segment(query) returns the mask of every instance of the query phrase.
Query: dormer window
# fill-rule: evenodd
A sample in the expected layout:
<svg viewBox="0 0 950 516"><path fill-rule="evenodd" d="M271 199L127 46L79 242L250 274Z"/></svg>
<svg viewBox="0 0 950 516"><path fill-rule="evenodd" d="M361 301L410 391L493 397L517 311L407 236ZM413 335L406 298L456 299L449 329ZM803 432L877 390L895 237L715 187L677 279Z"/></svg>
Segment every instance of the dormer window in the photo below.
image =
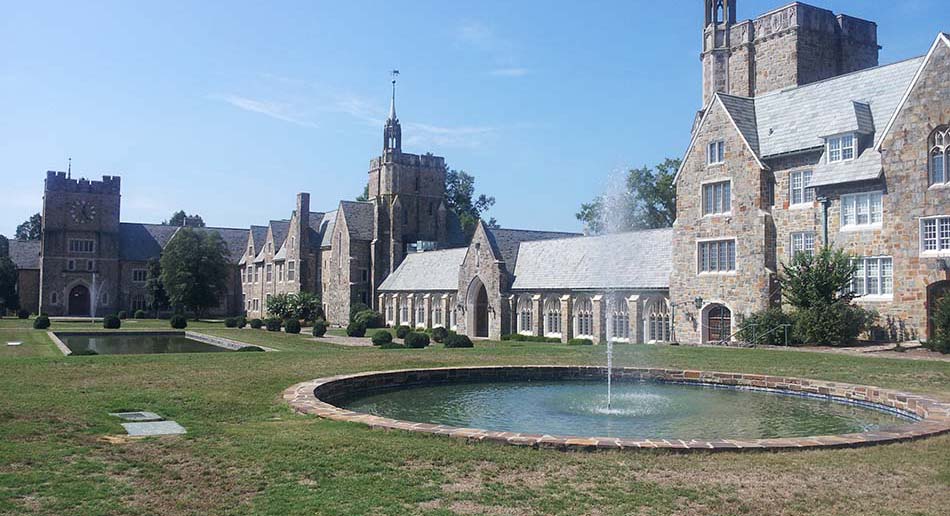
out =
<svg viewBox="0 0 950 516"><path fill-rule="evenodd" d="M709 143L707 151L707 165L713 165L722 164L724 161L724 141L717 141Z"/></svg>
<svg viewBox="0 0 950 516"><path fill-rule="evenodd" d="M846 134L827 138L827 154L829 163L851 160L856 156L856 140L853 134Z"/></svg>

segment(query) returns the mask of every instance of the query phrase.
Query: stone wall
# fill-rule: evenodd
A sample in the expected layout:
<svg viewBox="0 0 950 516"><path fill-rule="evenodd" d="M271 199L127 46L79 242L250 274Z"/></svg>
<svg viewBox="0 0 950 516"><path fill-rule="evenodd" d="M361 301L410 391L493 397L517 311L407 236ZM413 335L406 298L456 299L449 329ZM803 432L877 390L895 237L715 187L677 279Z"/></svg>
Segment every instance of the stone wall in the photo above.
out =
<svg viewBox="0 0 950 516"><path fill-rule="evenodd" d="M28 310L32 313L39 313L40 272L38 269L18 269L17 289L20 305L20 309Z"/></svg>

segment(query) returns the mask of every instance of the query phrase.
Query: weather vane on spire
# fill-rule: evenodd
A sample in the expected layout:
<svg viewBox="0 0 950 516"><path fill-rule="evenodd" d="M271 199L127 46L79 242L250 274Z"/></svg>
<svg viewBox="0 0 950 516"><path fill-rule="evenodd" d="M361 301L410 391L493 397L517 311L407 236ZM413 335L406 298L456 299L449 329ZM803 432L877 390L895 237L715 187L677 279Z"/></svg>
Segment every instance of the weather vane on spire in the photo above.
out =
<svg viewBox="0 0 950 516"><path fill-rule="evenodd" d="M396 120L395 107L395 98L396 82L400 72L396 69L391 70L392 84L392 91L391 106L389 116L389 120Z"/></svg>
<svg viewBox="0 0 950 516"><path fill-rule="evenodd" d="M67 174L67 178L71 178L71 157L69 157L68 160Z"/></svg>

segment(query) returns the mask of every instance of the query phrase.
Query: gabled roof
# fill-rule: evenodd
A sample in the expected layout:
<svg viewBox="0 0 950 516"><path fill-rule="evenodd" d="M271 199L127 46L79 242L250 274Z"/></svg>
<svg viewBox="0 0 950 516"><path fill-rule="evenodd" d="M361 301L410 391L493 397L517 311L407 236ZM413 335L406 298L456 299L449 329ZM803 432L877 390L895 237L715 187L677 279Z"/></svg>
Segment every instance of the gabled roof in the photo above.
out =
<svg viewBox="0 0 950 516"><path fill-rule="evenodd" d="M120 260L145 261L159 258L162 250L180 228L179 226L174 226L158 224L126 223L120 223L119 232L119 242Z"/></svg>
<svg viewBox="0 0 950 516"><path fill-rule="evenodd" d="M41 242L38 240L25 241L9 240L9 256L15 265L17 269L26 270L40 269L40 254Z"/></svg>
<svg viewBox="0 0 950 516"><path fill-rule="evenodd" d="M672 266L672 228L660 229L587 237L526 242L521 244L518 261L514 271L515 278L511 290L622 289L668 289Z"/></svg>
<svg viewBox="0 0 950 516"><path fill-rule="evenodd" d="M315 230L319 238L313 239L318 245L318 247L332 247L332 236L338 211L334 210L325 214L319 226L319 230Z"/></svg>
<svg viewBox="0 0 950 516"><path fill-rule="evenodd" d="M349 201L340 201L340 208L344 218L351 238L359 240L373 240L374 236L374 204L369 202Z"/></svg>
<svg viewBox="0 0 950 516"><path fill-rule="evenodd" d="M496 228L489 228L485 225L486 233L491 243L510 271L514 271L518 258L520 244L524 242L555 239L574 238L583 236L579 233L527 230Z"/></svg>
<svg viewBox="0 0 950 516"><path fill-rule="evenodd" d="M378 289L382 292L411 291L457 291L459 282L459 269L466 255L466 247L445 250L409 253L396 270L385 279Z"/></svg>
<svg viewBox="0 0 950 516"><path fill-rule="evenodd" d="M756 125L755 102L750 98L721 94L719 99L742 136L756 155L759 153L759 140Z"/></svg>
<svg viewBox="0 0 950 516"><path fill-rule="evenodd" d="M287 238L291 224L290 220L273 220L268 223L273 236L274 248L280 248Z"/></svg>
<svg viewBox="0 0 950 516"><path fill-rule="evenodd" d="M253 238L254 251L255 257L263 247L263 245L266 240L267 226L260 226L252 225L250 228L250 233Z"/></svg>

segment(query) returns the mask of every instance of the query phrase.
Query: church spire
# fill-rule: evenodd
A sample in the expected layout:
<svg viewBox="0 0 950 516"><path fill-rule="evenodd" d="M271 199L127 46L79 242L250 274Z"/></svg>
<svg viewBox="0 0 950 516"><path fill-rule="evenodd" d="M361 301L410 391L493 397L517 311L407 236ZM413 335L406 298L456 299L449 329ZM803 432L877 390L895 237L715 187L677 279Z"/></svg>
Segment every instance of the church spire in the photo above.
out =
<svg viewBox="0 0 950 516"><path fill-rule="evenodd" d="M386 121L384 129L384 153L389 152L401 152L401 127L395 111L395 99L396 79L399 74L398 70L392 70L392 95L389 115Z"/></svg>

